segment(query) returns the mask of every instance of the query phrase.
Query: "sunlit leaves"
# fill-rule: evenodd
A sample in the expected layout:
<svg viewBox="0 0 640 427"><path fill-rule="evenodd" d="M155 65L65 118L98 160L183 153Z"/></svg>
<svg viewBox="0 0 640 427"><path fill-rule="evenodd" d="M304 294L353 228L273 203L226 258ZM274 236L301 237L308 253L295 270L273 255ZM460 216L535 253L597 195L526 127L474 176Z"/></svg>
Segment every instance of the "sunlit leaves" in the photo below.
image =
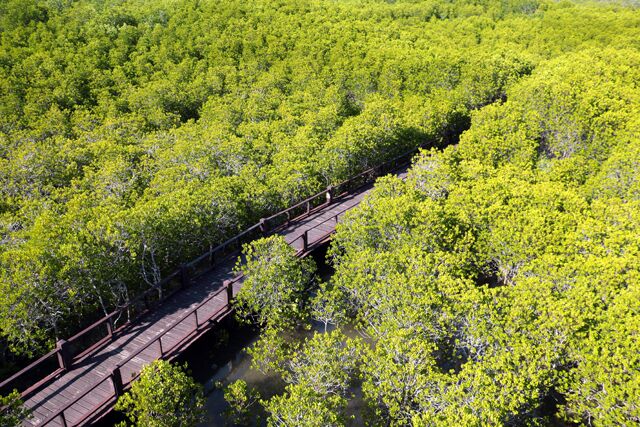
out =
<svg viewBox="0 0 640 427"><path fill-rule="evenodd" d="M297 323L308 315L304 294L313 285L315 266L312 259L296 257L295 250L287 244L283 237L276 235L257 240L246 245L243 249L243 256L247 261L240 259L236 267L236 272L245 274L243 285L235 301L235 305L239 318L247 320L252 319L262 325L272 327L277 329L286 328Z"/></svg>
<svg viewBox="0 0 640 427"><path fill-rule="evenodd" d="M194 426L206 420L204 405L205 401L202 386L194 381L189 375L185 367L174 365L166 361L158 360L142 368L139 378L132 383L131 390L118 399L115 409L124 412L132 425L142 427L157 427ZM124 421L121 425L128 425Z"/></svg>
<svg viewBox="0 0 640 427"><path fill-rule="evenodd" d="M630 425L638 422L637 306L639 213L636 199L637 151L632 129L636 129L637 88L628 80L637 54L622 57L611 51L592 52L602 72L592 76L593 61L580 54L545 63L511 89L505 102L486 107L472 116L472 126L454 149L421 153L405 182L394 178L380 180L372 193L341 222L330 253L337 269L324 301L341 313L346 313L373 342L362 358L363 392L377 419L392 425L414 424L422 426L543 425L560 420L596 425ZM568 76L584 85L564 83Z"/></svg>

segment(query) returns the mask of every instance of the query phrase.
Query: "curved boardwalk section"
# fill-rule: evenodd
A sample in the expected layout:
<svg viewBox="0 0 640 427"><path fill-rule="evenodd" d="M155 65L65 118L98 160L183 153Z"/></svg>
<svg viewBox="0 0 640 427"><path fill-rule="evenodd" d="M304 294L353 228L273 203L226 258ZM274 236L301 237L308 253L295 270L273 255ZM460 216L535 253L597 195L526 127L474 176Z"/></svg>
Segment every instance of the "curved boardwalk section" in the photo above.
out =
<svg viewBox="0 0 640 427"><path fill-rule="evenodd" d="M242 276L234 277L232 270L238 258L238 248L242 242L267 234L281 234L301 257L329 239L342 215L348 210L357 205L370 190L376 177L389 171L404 176L406 163L413 152L357 176L336 187L328 189L286 210L264 220L189 264L160 283L160 290L152 290L126 307L111 314L72 338L58 343L58 348L0 385L6 388L19 377L27 378L34 383L37 378L29 378L39 364L50 363L52 358L57 359L56 369L23 392L26 406L33 410L33 417L24 425L43 426L74 426L87 424L108 412L119 396L137 376L143 366L158 358L171 359L231 312L231 300L241 287ZM80 343L87 341L91 343L84 349ZM125 318L129 320L118 326Z"/></svg>

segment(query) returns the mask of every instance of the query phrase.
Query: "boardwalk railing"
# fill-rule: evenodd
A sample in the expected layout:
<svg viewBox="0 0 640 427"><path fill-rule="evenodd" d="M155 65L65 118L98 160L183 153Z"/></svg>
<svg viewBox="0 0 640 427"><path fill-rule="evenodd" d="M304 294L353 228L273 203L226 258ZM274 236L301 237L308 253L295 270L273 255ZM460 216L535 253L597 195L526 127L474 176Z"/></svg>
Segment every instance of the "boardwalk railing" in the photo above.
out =
<svg viewBox="0 0 640 427"><path fill-rule="evenodd" d="M288 244L297 251L298 257L310 251L323 242L335 232L335 225L339 222L339 218L343 216L347 211L353 208L353 205L333 215L329 218L315 225L311 228L306 230ZM316 236L312 239L310 239L310 235L317 229L321 229L321 226L327 224L334 224L334 230L326 232L321 232L320 236Z"/></svg>
<svg viewBox="0 0 640 427"><path fill-rule="evenodd" d="M418 147L378 166L371 168L336 185L330 187L286 209L266 218L186 264L160 281L155 288L151 288L129 302L126 306L115 310L68 339L58 341L56 348L5 380L0 385L0 394L5 394L13 389L22 390L21 395L25 398L84 359L115 339L117 335L179 290L189 285L192 280L214 268L217 263L239 252L243 244L275 232L293 222L298 221L362 187L373 182L378 177L408 164L412 156L418 152ZM301 254L308 250L308 232L305 232L291 244ZM52 418L61 417L63 421L65 408ZM344 211L329 220L337 221ZM189 315L194 315L198 323L197 309ZM103 382L110 381L115 381L108 376ZM167 349L161 349L161 354L167 354ZM33 384L33 377L41 379ZM203 304L211 300L209 297Z"/></svg>
<svg viewBox="0 0 640 427"><path fill-rule="evenodd" d="M146 352L151 352L156 359L171 359L177 355L182 346L208 330L214 321L223 317L229 312L234 292L234 286L242 280L242 276L237 276L232 280L226 281L223 287L209 296L203 301L183 314L172 324L145 345L139 348L116 366L106 377L82 393L42 421L40 425L45 426L57 420L63 426L83 424L105 408L116 401L140 374L142 367L136 358ZM171 340L170 334L180 326L189 326L188 333L181 332L181 338ZM220 306L216 304L212 313L205 313L208 304L221 296L224 300L224 304ZM89 412L79 417L73 417L73 408L80 405L85 409L90 408ZM95 399L96 390L106 386L107 394L101 398ZM71 411L71 416L67 415Z"/></svg>
<svg viewBox="0 0 640 427"><path fill-rule="evenodd" d="M116 402L118 397L123 394L133 381L139 377L142 367L141 363L135 360L144 353L149 352L157 359L170 359L178 354L181 347L208 330L214 321L219 319L230 313L235 290L243 280L244 275L239 275L230 280L224 282L223 287L209 296L203 301L182 315L166 329L118 364L106 377L60 408L46 419L42 421L40 425L45 426L57 420L63 426L83 424L105 408ZM335 225L344 214L354 206L350 206L333 215L329 218L317 224L311 229L306 230L289 243L296 250L299 256L309 251L329 237L334 231L323 232L310 241L309 232L329 223ZM179 326L188 325L188 332L172 342L169 338L171 333ZM222 295L225 300L221 306L217 305L213 312L207 314L205 310L210 302L214 301ZM92 409L85 415L73 418L73 408L79 405ZM100 399L86 399L96 394L96 389L107 387L107 394ZM72 412L71 416L66 414Z"/></svg>

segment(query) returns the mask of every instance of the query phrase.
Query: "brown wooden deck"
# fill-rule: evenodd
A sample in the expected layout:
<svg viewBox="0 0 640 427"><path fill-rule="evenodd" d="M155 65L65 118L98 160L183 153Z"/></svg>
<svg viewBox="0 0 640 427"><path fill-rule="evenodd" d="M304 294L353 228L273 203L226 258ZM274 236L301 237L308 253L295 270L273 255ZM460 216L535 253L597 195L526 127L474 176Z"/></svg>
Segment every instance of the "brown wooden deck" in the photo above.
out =
<svg viewBox="0 0 640 427"><path fill-rule="evenodd" d="M117 398L137 376L143 366L159 358L172 359L195 340L232 311L230 302L241 286L243 277L234 277L232 269L237 259L237 251L230 256L219 256L227 247L226 243L185 267L182 272L166 279L166 283L177 280L182 284L168 298L157 303L155 307L119 328L114 327L115 314L87 329L105 329L108 335L78 354L65 355L64 345L45 357L56 356L61 360L59 369L23 394L27 406L33 410L33 418L23 424L30 426L74 426L87 424L103 415L111 409ZM370 190L374 178L385 172L376 167L371 176L360 174L366 178L354 189L349 189L334 196L330 189L270 218L251 228L283 235L288 243L297 250L299 256L303 256L330 238L340 217L348 210L357 205ZM406 163L395 162L387 170L404 165L396 174L405 175ZM275 221L276 226L272 228L268 221ZM206 268L199 267L205 261ZM122 309L116 315L123 316ZM77 340L73 336L69 341ZM319 204L312 200L320 200Z"/></svg>

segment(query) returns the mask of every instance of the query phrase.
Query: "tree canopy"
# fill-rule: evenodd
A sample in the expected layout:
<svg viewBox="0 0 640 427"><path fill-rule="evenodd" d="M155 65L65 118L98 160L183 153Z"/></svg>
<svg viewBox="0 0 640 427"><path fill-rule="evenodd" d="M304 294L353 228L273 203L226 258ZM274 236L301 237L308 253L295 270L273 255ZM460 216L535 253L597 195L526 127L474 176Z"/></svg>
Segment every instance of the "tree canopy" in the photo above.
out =
<svg viewBox="0 0 640 427"><path fill-rule="evenodd" d="M640 422L640 360L638 356L638 327L640 206L636 186L640 114L638 51L602 48L573 53L545 62L507 91L506 99L473 112L470 129L462 134L459 144L440 151L424 151L415 159L406 181L392 176L378 181L373 192L339 224L330 255L337 268L328 304L345 313L372 340L361 359L362 392L379 420L392 425L546 425L560 421L592 425L632 425Z"/></svg>
<svg viewBox="0 0 640 427"><path fill-rule="evenodd" d="M337 275L304 304L304 311L328 325L352 323L366 339L347 342L343 336L314 337L299 346L283 341L287 332L267 328L258 350L289 379L287 393L268 403L275 425L296 423L303 412L314 424L341 425L350 396L342 385L358 383L376 422L394 425L536 425L555 419L603 425L638 423L638 248L640 136L640 15L635 1L467 0L254 0L7 0L0 3L0 342L5 370L12 355L39 355L98 312L108 312L160 281L168 272L266 215L408 149L427 145L405 181L384 177L360 207L344 217L330 253ZM331 373L341 385L330 394L293 369L292 362ZM312 350L333 363L353 347L356 366L347 373L307 360ZM271 305L265 298L248 308L258 315L263 308L281 309L291 319L299 288ZM278 264L299 285L298 264ZM337 338L322 349L313 342Z"/></svg>
<svg viewBox="0 0 640 427"><path fill-rule="evenodd" d="M132 383L131 390L120 397L117 402L115 409L125 413L132 426L141 427L192 427L206 420L205 401L204 397L203 386L195 382L189 375L185 367L161 360L157 360L142 368L139 378ZM127 422L123 422L118 425L127 426Z"/></svg>

